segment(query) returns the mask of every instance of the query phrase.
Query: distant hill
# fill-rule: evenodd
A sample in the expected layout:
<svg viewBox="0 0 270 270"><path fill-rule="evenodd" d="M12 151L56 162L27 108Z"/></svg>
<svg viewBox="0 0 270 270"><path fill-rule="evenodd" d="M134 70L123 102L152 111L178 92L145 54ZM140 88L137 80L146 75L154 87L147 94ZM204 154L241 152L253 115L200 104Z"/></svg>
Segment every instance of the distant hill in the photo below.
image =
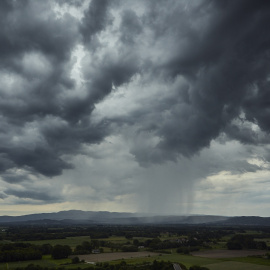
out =
<svg viewBox="0 0 270 270"><path fill-rule="evenodd" d="M192 225L199 224L226 225L255 225L270 226L270 218L256 217L232 217L209 215L176 216L174 215L151 215L134 213L118 212L94 211L68 210L70 211L62 211L55 213L46 213L34 214L19 216L0 216L0 224L63 224L84 224L88 225L95 224L120 224L124 225L135 224L188 224Z"/></svg>
<svg viewBox="0 0 270 270"><path fill-rule="evenodd" d="M77 221L84 220L90 220L100 222L105 221L116 218L126 218L134 216L134 214L130 213L109 212L105 211L98 211L100 212L92 211L70 210L68 211L62 211L54 213L44 213L34 214L19 216L0 216L0 223L11 222L23 222L27 221L48 220L54 220L58 221L63 220L79 220Z"/></svg>
<svg viewBox="0 0 270 270"><path fill-rule="evenodd" d="M263 226L270 226L270 217L266 217L250 216L242 216L240 217L234 217L228 218L228 219L221 222L220 223L224 225L243 225L254 226L252 225L258 226L256 225Z"/></svg>

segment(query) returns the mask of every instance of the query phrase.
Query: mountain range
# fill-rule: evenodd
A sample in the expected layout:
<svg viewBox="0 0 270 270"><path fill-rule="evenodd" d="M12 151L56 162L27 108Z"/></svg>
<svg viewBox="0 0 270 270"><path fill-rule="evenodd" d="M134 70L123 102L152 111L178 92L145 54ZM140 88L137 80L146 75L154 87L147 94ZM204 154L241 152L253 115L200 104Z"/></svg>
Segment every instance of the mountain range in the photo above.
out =
<svg viewBox="0 0 270 270"><path fill-rule="evenodd" d="M253 225L270 226L270 217L245 216L239 217L232 217L213 215L195 215L187 216L165 215L153 215L138 213L117 212L97 211L68 210L70 211L63 211L52 213L45 213L33 214L18 216L0 216L0 224L77 224L116 224L124 225L135 224L194 224L205 224L228 225Z"/></svg>

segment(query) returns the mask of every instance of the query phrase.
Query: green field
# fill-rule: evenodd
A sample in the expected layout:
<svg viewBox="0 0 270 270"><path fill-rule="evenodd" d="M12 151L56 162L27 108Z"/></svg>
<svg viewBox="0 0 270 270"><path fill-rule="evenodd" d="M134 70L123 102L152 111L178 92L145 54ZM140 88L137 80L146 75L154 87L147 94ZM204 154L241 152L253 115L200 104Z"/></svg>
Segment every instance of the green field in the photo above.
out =
<svg viewBox="0 0 270 270"><path fill-rule="evenodd" d="M212 264L207 265L205 266L211 270L269 270L269 266L256 265L256 264L245 263L228 261L227 262L223 262Z"/></svg>
<svg viewBox="0 0 270 270"><path fill-rule="evenodd" d="M270 270L270 260L268 259L255 257L249 256L247 257L234 258L226 259L222 259L225 261L233 261L237 262L248 263L260 265L264 265L269 267Z"/></svg>
<svg viewBox="0 0 270 270"><path fill-rule="evenodd" d="M213 244L211 244L212 249L227 249L226 244L228 242L222 241L218 241L220 242L217 242Z"/></svg>
<svg viewBox="0 0 270 270"><path fill-rule="evenodd" d="M205 266L211 270L237 270L241 269L250 270L263 270L270 269L270 260L260 258L252 257L235 258L225 259L217 259L197 257L189 255L182 255L175 253L173 254L158 254L155 256L127 259L125 260L127 264L142 264L148 262L153 262L154 260L161 261L161 260L165 261L181 263L188 267L188 268L193 265ZM71 259L54 260L48 255L44 256L42 260L20 262L4 263L0 264L0 270L8 269L12 270L20 266L26 266L30 264L40 265L46 267L54 267L62 265L67 269L72 269L79 266L83 269L89 267L89 264L71 265ZM112 264L118 264L123 260L117 260L110 263Z"/></svg>
<svg viewBox="0 0 270 270"><path fill-rule="evenodd" d="M134 264L138 263L139 264L145 262L153 262L154 260L161 261L161 260L166 261L181 263L189 267L193 265L198 265L203 266L209 264L218 263L221 261L217 259L211 259L207 258L197 257L187 255L171 254L163 254L161 255L153 256L145 258L138 258L126 259L127 264ZM119 261L115 261L114 263L119 263Z"/></svg>
<svg viewBox="0 0 270 270"><path fill-rule="evenodd" d="M223 259L214 259L191 256L187 255L171 254L162 254L162 256L157 256L146 258L140 258L124 260L129 264L133 264L147 262L152 262L153 260L162 261L160 260L181 263L188 267L195 265L204 266L212 270L238 270L242 269L249 270L263 270L270 269L270 260L260 258L250 257L237 258ZM119 262L113 262L118 263Z"/></svg>
<svg viewBox="0 0 270 270"><path fill-rule="evenodd" d="M131 242L135 239L137 238L135 236L133 239L129 240L123 236L112 236L108 238L102 238L97 240L100 240L109 241L117 244L118 242L119 244L126 243L127 241L131 241ZM141 237L140 239L142 239Z"/></svg>
<svg viewBox="0 0 270 270"><path fill-rule="evenodd" d="M176 252L176 248L164 250L171 254L161 253L147 257L125 259L124 261L128 264L136 264L151 263L155 260L176 263L182 263L188 268L193 265L205 266L211 270L265 270L270 269L270 260L262 258L256 257L226 258L210 258L187 255L180 254ZM0 270L8 269L13 270L17 267L21 266L22 267L30 264L39 265L45 267L56 267L61 265L67 269L72 269L79 267L82 269L89 267L89 264L81 264L77 265L71 264L71 259L53 260L50 255L44 256L42 260L32 261L5 263L0 264ZM35 241L22 241L25 242L37 245L50 244L53 246L58 245L68 245L73 249L84 241L91 241L90 236L79 236L75 237L68 237L64 239L41 240ZM108 238L98 239L100 241L108 241L112 243L121 245L128 242L132 243L136 239L142 242L153 238L141 237L134 237L130 240L123 236L115 236L115 235ZM226 249L226 244L232 235L227 235L215 241L217 242L211 244L212 250L221 249ZM161 233L160 240L163 241L178 238L179 236L167 233ZM103 247L104 253L110 253L113 251L108 247ZM258 238L259 241L265 241L269 246L270 238L261 239ZM112 264L118 264L123 260L116 260L108 263ZM244 233L256 233L256 231L247 231ZM185 235L180 238L186 237Z"/></svg>

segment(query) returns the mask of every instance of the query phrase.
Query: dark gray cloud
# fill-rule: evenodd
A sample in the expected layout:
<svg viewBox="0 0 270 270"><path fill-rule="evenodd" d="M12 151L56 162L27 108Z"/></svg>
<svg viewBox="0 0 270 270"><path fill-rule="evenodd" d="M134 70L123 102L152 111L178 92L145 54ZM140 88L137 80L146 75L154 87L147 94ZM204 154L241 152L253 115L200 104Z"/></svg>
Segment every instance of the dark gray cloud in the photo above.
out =
<svg viewBox="0 0 270 270"><path fill-rule="evenodd" d="M189 92L193 112L190 117L194 121L188 129L191 133L185 133L185 137L190 139L183 144L193 152L209 144L210 140L214 138L223 131L226 126L230 124L233 119L239 116L243 112L247 121L250 121L258 124L260 128L265 129L263 121L256 114L265 108L257 99L265 91L263 87L258 87L257 98L253 98L253 105L256 106L254 113L248 108L247 103L251 92L253 92L258 84L265 83L268 79L269 61L267 61L267 57L269 45L269 36L262 33L266 26L270 24L269 15L269 3L263 1L259 4L251 1L236 1L232 3L225 1L221 1L221 3L212 3L211 25L206 30L199 43L192 39L190 41L190 50L186 51L184 56L180 56L177 60L169 63L167 67L170 69L172 63L175 68L171 72L181 75L181 66L187 66L192 67L190 75L195 77L195 82L193 82ZM179 143L182 148L181 134L165 141L165 145L172 145ZM197 37L201 34L197 32ZM265 118L268 114L263 114Z"/></svg>
<svg viewBox="0 0 270 270"><path fill-rule="evenodd" d="M16 184L26 182L31 182L31 180L27 171L23 171L17 172L19 171L15 169L15 171L11 170L6 170L6 172L2 173L2 176L5 181L11 184ZM13 168L14 167L17 167L15 166L13 164ZM8 166L11 167L12 167L12 166Z"/></svg>
<svg viewBox="0 0 270 270"><path fill-rule="evenodd" d="M40 52L51 58L50 60L57 62L69 58L71 49L76 41L76 30L77 24L75 19L69 15L65 15L62 19L57 19L51 9L51 5L47 2L39 2L24 0L26 1L7 1L8 3L1 5L5 6L1 10L2 14L1 19L1 23L6 26L2 28L0 33L1 43L0 53L1 59L1 65L6 68L10 66L16 71L17 68L20 73L20 68L15 61L26 53L34 51Z"/></svg>
<svg viewBox="0 0 270 270"><path fill-rule="evenodd" d="M162 1L149 3L149 11L145 13L141 20L145 29L148 29L153 36L153 50L155 50L155 44L159 44L159 60L143 59L147 71L151 72L153 79L167 83L167 87L181 76L186 79L186 85L181 84L177 90L170 89L171 94L174 90L174 96L163 100L159 104L154 101L141 111L136 111L132 119L123 118L139 126L140 130L149 130L161 139L156 150L158 156L149 156L150 161L172 159L179 155L191 156L210 144L210 142L224 132L229 136L244 143L269 143L266 139L262 140L261 130L253 131L249 125L245 126L246 136L241 126L232 125L232 121L240 117L247 123L252 123L258 125L259 129L268 132L269 128L268 104L269 52L270 39L266 32L270 24L269 14L270 10L268 1L226 1L202 1L196 6L186 3L186 7L181 1L169 1L170 5ZM145 153L140 157L136 148L134 152L139 160L146 159ZM133 25L126 24L132 34ZM123 29L123 35L129 30ZM242 131L236 135L237 129ZM139 39L138 44L144 41ZM165 112L169 117L164 117ZM153 111L160 117L154 115ZM146 122L144 118L149 118Z"/></svg>
<svg viewBox="0 0 270 270"><path fill-rule="evenodd" d="M5 164L8 164L10 168L14 166L23 167L29 167L35 171L50 176L61 173L62 169L71 167L59 158L60 151L52 148L53 146L44 138L48 143L47 148L45 144L38 145L30 149L24 145L23 138L18 144L14 144L14 137L22 137L25 130L30 123L44 122L47 116L51 116L52 119L61 116L61 103L60 97L64 91L72 88L72 82L65 73L65 67L63 66L70 56L71 50L74 45L76 38L73 25L75 20L71 18L63 18L63 20L58 20L51 14L44 18L37 14L41 14L44 6L40 6L33 2L26 1L23 3L19 1L11 1L12 5L7 13L1 18L7 27L2 29L1 35L2 47L0 50L1 64L1 71L7 79L12 81L8 90L4 88L8 86L2 83L1 92L0 112L2 116L2 123L6 127L2 130L1 135L6 138L1 141L1 152L6 160ZM44 69L49 69L44 71L42 66L40 72L35 69L35 61L41 60L41 64L48 65ZM38 123L35 127L39 133L40 132ZM44 137L42 133L39 136ZM34 64L34 68L30 67Z"/></svg>
<svg viewBox="0 0 270 270"><path fill-rule="evenodd" d="M142 31L142 23L139 19L139 18L133 10L125 10L122 15L121 25L120 27L121 37L121 41L125 44L126 42L129 46L130 45L134 44L134 40Z"/></svg>
<svg viewBox="0 0 270 270"><path fill-rule="evenodd" d="M0 22L3 26L0 31L0 142L0 172L3 179L10 184L22 184L31 181L30 175L52 177L61 175L65 170L74 169L74 157L81 154L91 153L87 147L103 143L107 136L122 136L123 142L138 163L146 168L153 164L164 164L171 161L186 162L186 158L192 158L223 136L224 141L235 140L253 147L269 144L269 62L270 37L267 32L270 26L270 1L253 1L247 0L225 1L121 1L91 0L80 18L70 14L67 7L82 8L85 2L75 1L0 1ZM237 156L232 162L212 161L195 175L187 176L186 182L223 170L249 172L260 171L261 167ZM5 194L23 198L48 201L56 199L40 192L6 189ZM255 152L261 159L270 160L268 150ZM55 9L57 4L67 10L60 16ZM119 175L114 182L122 183L125 176ZM111 104L111 110L101 104ZM24 173L20 174L15 169L22 169ZM80 62L75 64L75 56ZM100 155L93 153L92 158ZM245 152L245 157L252 157Z"/></svg>
<svg viewBox="0 0 270 270"><path fill-rule="evenodd" d="M8 197L6 194L0 193L0 199L2 199L2 200Z"/></svg>
<svg viewBox="0 0 270 270"><path fill-rule="evenodd" d="M56 4L57 3L61 5L68 5L72 6L79 7L83 5L84 1L78 0L56 0Z"/></svg>
<svg viewBox="0 0 270 270"><path fill-rule="evenodd" d="M105 134L101 124L93 126L87 119L92 110L95 100L74 98L67 97L75 88L74 80L70 78L71 66L70 68L71 54L79 40L79 20L65 13L62 18L57 18L49 2L25 1L2 1L0 9L2 13L1 19L3 27L0 32L1 46L0 50L1 66L1 72L7 81L6 85L2 84L1 93L0 111L2 118L2 127L1 132L2 140L0 146L2 157L1 167L2 171L14 167L26 168L33 173L37 172L47 176L53 176L61 174L63 169L73 168L70 164L60 157L65 154L72 154L79 151L81 143L90 142L99 142ZM34 132L33 136L38 136L38 143L34 137L31 145L31 134L27 134L30 129ZM6 177L7 182L12 178ZM18 140L16 144L13 139ZM98 82L95 87L99 87Z"/></svg>
<svg viewBox="0 0 270 270"><path fill-rule="evenodd" d="M28 199L40 201L51 202L55 202L59 201L59 197L55 197L47 193L43 192L27 190L17 190L7 189L6 191L5 189L5 194L14 196L20 199Z"/></svg>
<svg viewBox="0 0 270 270"><path fill-rule="evenodd" d="M112 18L110 14L109 9L110 1L108 0L95 0L91 1L88 8L85 12L80 29L81 32L83 36L84 41L87 43L91 42L94 35L103 30L112 22Z"/></svg>

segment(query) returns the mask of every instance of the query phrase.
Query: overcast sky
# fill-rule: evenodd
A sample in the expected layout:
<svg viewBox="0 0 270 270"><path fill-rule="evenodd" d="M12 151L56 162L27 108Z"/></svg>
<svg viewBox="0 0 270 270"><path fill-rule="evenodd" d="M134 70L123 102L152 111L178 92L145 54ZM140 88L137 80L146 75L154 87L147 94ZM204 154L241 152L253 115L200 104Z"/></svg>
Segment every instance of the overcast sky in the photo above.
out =
<svg viewBox="0 0 270 270"><path fill-rule="evenodd" d="M270 215L270 28L270 0L217 0L135 0L0 0L0 215L15 215L76 209L95 211L138 212L168 214Z"/></svg>

